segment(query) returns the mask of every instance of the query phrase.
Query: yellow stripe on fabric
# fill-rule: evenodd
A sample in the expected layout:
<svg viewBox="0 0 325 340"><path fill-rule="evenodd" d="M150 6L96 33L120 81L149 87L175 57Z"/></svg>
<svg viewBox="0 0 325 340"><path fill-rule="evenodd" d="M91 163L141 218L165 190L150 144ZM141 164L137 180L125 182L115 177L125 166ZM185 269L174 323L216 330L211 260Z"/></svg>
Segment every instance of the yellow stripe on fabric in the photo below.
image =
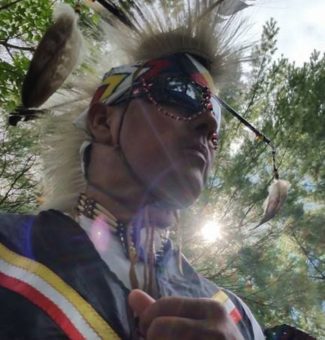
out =
<svg viewBox="0 0 325 340"><path fill-rule="evenodd" d="M216 294L212 296L212 300L213 299L218 302L222 304L225 304L229 298L227 294L220 290Z"/></svg>
<svg viewBox="0 0 325 340"><path fill-rule="evenodd" d="M0 257L12 265L25 269L27 271L37 275L53 287L69 301L70 301L86 321L102 339L111 340L115 340L120 339L116 333L104 319L94 310L92 306L79 295L72 287L67 284L58 276L44 265L40 263L17 254L5 247L4 245L0 244Z"/></svg>

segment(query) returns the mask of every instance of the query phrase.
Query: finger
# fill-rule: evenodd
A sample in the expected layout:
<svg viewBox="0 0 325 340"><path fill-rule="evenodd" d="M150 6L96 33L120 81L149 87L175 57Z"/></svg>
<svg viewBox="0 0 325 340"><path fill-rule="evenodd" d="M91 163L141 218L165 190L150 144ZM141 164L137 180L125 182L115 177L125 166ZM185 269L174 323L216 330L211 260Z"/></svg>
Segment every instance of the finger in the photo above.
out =
<svg viewBox="0 0 325 340"><path fill-rule="evenodd" d="M155 302L155 300L147 294L141 290L137 289L133 290L132 290L128 297L128 302L130 306L136 315L139 316L151 305Z"/></svg>
<svg viewBox="0 0 325 340"><path fill-rule="evenodd" d="M158 300L147 308L141 315L140 320L140 329L145 334L153 320L159 317L177 317L200 320L210 319L214 320L224 320L229 318L225 309L221 304L211 299L197 299L189 298L169 297L165 297Z"/></svg>
<svg viewBox="0 0 325 340"><path fill-rule="evenodd" d="M219 325L211 320L197 320L175 317L157 317L151 324L147 333L146 340L166 340L170 339L195 340L199 339L212 340L219 339L244 340L236 327L236 326L222 322Z"/></svg>

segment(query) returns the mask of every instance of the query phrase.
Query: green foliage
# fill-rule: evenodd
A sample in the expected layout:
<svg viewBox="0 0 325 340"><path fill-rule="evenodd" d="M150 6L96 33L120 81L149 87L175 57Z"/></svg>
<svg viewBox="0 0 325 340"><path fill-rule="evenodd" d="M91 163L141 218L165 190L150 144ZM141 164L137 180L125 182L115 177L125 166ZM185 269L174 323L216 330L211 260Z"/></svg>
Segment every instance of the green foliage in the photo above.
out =
<svg viewBox="0 0 325 340"><path fill-rule="evenodd" d="M37 158L35 154L37 141L36 134L33 128L27 126L18 128L12 127L8 127L5 120L1 118L0 127L0 179L1 183L0 196L0 211L7 212L30 212L36 209L37 202L36 197L37 193L38 177L35 171L37 168Z"/></svg>
<svg viewBox="0 0 325 340"><path fill-rule="evenodd" d="M310 61L299 67L284 58L273 61L276 48L276 37L278 30L272 19L264 28L264 32L260 46L254 50L250 72L245 75L241 90L230 88L226 89L222 96L277 145L279 173L282 178L290 181L291 185L287 202L278 216L261 227L254 229L263 214L262 204L267 195L266 189L272 177L271 149L265 145L253 140L253 136L228 113L224 113L224 128L215 173L206 192L194 208L183 216L185 252L194 265L205 275L220 285L233 290L247 302L263 325L268 326L284 323L290 324L307 331L316 336L324 335L324 318L322 308L324 294L325 264L324 250L325 230L324 198L325 120L325 57L316 51L310 56ZM222 237L215 242L202 242L200 230L206 220L216 220L222 227Z"/></svg>
<svg viewBox="0 0 325 340"><path fill-rule="evenodd" d="M0 103L2 109L10 111L20 104L20 97L19 93L23 78L29 63L30 56L50 21L51 15L51 3L48 1L27 0L21 1L6 0L1 2L0 9L0 83L1 94Z"/></svg>
<svg viewBox="0 0 325 340"><path fill-rule="evenodd" d="M184 246L185 253L196 267L206 276L221 286L231 289L241 296L251 307L261 323L267 326L283 323L295 325L315 335L322 335L324 320L321 309L324 293L324 227L325 223L324 210L325 180L324 163L325 58L315 51L308 62L300 68L284 58L274 61L278 28L273 20L266 24L260 46L252 51L252 62L240 88L228 87L221 96L272 140L277 147L280 176L291 181L290 195L282 211L274 220L254 230L263 213L262 204L272 177L271 150L265 145L254 141L250 132L246 131L233 117L225 113L222 139L220 144L216 170L199 202L182 217ZM0 2L0 106L0 210L16 212L32 211L36 205L38 173L37 158L38 135L31 124L25 124L15 128L9 128L6 123L8 113L20 104L19 91L33 50L50 22L53 1L26 0L20 1L6 0ZM213 219L222 225L222 237L215 242L209 243L203 241L199 230L204 222ZM98 17L90 17L83 12L81 19L85 26L97 23Z"/></svg>
<svg viewBox="0 0 325 340"><path fill-rule="evenodd" d="M0 19L1 23L0 32L0 41L8 41L14 39L18 39L24 42L28 46L32 46L31 44L39 41L42 36L42 34L48 25L51 17L52 7L51 2L49 1L25 0L16 2L12 0L5 1L2 1L0 7Z"/></svg>
<svg viewBox="0 0 325 340"><path fill-rule="evenodd" d="M29 64L29 60L35 47L43 34L51 19L52 5L50 1L43 1L27 0L21 1L7 0L0 3L0 89L1 93L0 104L0 210L10 212L29 212L35 210L37 193L37 153L36 149L37 141L37 134L32 127L27 124L18 128L9 127L7 123L8 113L14 110L20 103L20 89Z"/></svg>
<svg viewBox="0 0 325 340"><path fill-rule="evenodd" d="M38 152L39 135L34 124L21 124L17 127L9 127L7 121L9 112L15 111L17 106L21 105L20 92L24 77L27 71L32 53L52 20L53 5L60 1L18 0L5 0L0 2L0 89L1 93L0 102L0 211L15 212L29 212L34 211L37 205L39 175ZM89 14L89 10L83 7L80 21L87 26L96 22L96 17ZM76 5L74 0L64 1L71 5Z"/></svg>

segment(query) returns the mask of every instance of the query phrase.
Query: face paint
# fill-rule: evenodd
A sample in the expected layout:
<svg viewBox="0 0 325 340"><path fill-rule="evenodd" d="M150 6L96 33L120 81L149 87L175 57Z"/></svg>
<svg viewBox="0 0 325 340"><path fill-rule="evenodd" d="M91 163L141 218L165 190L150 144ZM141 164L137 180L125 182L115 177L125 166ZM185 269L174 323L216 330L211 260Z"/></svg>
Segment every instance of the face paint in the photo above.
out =
<svg viewBox="0 0 325 340"><path fill-rule="evenodd" d="M146 98L157 107L159 112L164 114L169 117L177 120L190 121L207 112L211 112L214 116L217 122L217 132L219 132L221 116L221 107L217 98L212 95L208 87L200 85L191 79L183 77L169 76L160 75L149 82L146 82L142 77L140 81L134 82L131 94L128 94L124 97L122 96L119 102L136 98L142 97Z"/></svg>
<svg viewBox="0 0 325 340"><path fill-rule="evenodd" d="M144 96L157 106L160 111L172 118L179 120L190 120L194 119L205 112L213 112L217 123L217 131L219 133L221 117L221 110L220 105L217 99L213 94L215 91L212 79L207 70L198 62L194 58L187 54L177 54L162 58L151 60L143 64L121 66L113 69L104 75L102 83L96 91L90 105L99 102L109 105L117 104L134 98ZM170 110L171 106L176 110ZM167 105L169 110L165 110Z"/></svg>

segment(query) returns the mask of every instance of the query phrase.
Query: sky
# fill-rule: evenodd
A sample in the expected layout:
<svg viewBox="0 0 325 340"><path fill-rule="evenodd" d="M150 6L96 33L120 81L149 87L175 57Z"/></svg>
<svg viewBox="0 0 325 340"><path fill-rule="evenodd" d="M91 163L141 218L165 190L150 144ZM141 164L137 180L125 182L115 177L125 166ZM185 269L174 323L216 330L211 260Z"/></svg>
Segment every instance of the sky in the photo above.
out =
<svg viewBox="0 0 325 340"><path fill-rule="evenodd" d="M263 24L272 17L276 20L280 29L278 37L278 47L277 56L283 55L291 61L295 61L297 65L301 66L303 62L308 61L311 52L315 49L325 53L325 0L256 0L255 5L245 10L246 14L251 18L250 20L254 25L251 30L251 35L259 37L261 36Z"/></svg>

